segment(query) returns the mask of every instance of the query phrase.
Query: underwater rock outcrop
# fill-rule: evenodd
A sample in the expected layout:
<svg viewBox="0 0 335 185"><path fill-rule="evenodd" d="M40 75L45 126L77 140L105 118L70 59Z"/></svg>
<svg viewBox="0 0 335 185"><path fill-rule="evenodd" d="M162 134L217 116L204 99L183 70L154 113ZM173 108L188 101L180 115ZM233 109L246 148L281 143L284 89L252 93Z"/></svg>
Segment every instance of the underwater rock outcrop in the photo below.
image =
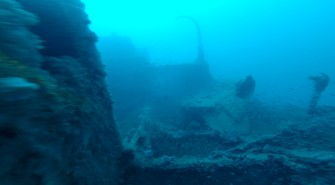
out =
<svg viewBox="0 0 335 185"><path fill-rule="evenodd" d="M57 1L41 0L0 0L0 79L1 83L0 114L0 184L21 185L38 185L43 184L64 185L68 184L87 185L113 185L118 184L119 165L118 160L121 156L122 149L118 133L115 127L112 111L112 104L104 81L105 75L95 45L96 37L88 28L89 21L85 13L83 4L78 0L61 0Z"/></svg>

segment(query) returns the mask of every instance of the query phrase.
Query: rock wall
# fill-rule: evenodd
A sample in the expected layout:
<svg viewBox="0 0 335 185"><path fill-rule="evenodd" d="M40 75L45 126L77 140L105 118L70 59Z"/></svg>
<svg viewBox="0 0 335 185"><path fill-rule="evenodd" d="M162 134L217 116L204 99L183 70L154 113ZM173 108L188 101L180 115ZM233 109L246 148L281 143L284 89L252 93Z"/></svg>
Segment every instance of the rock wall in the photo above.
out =
<svg viewBox="0 0 335 185"><path fill-rule="evenodd" d="M0 156L0 184L9 185L21 184L28 185L50 184L55 185L75 184L80 185L111 185L118 184L118 160L121 156L121 146L112 113L112 104L104 82L105 75L97 52L95 48L96 36L88 28L89 21L85 13L83 4L78 0L59 0L55 1L45 0L0 0L0 61Z"/></svg>

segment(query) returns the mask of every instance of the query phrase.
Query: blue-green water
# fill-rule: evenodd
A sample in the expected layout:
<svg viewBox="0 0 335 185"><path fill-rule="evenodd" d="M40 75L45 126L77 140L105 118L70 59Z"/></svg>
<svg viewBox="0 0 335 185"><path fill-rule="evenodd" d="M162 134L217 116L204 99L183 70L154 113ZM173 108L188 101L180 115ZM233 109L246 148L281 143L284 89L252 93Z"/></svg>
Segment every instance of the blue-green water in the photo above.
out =
<svg viewBox="0 0 335 185"><path fill-rule="evenodd" d="M133 40L135 46L148 54L152 63L157 64L172 64L192 61L196 55L196 36L194 28L190 22L183 20L178 20L177 17L185 15L194 17L199 23L203 32L205 53L212 72L215 77L233 79L240 78L251 73L257 78L259 95L271 101L299 104L306 104L306 100L309 95L309 83L306 79L309 75L324 72L334 77L333 65L335 56L333 51L335 47L334 26L334 14L335 3L331 1L299 1L278 0L272 1L259 0L253 1L240 0L236 1L160 1L132 1L112 2L85 0L87 10L92 21L92 28L99 35L104 37L113 34L126 36ZM325 94L320 103L331 105L335 105L334 85L331 85Z"/></svg>
<svg viewBox="0 0 335 185"><path fill-rule="evenodd" d="M121 1L89 0L0 0L0 185L263 185L335 185L335 179L335 72L334 68L335 54L335 2L328 0L319 1L313 0L298 1L280 0L269 1L261 0L217 0L181 1L127 0Z"/></svg>

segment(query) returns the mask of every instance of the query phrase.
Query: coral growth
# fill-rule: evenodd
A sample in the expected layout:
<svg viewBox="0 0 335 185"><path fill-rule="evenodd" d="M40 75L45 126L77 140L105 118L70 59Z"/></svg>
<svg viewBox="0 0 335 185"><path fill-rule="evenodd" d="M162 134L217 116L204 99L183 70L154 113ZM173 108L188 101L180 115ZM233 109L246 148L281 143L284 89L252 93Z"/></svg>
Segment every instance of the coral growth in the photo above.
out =
<svg viewBox="0 0 335 185"><path fill-rule="evenodd" d="M30 13L22 9L19 3L13 0L0 0L0 52L4 53L8 56L23 62L23 63L34 66L38 66L40 64L41 60L38 50L41 48L41 42L37 36L29 31L29 26L36 25L38 21L37 17Z"/></svg>
<svg viewBox="0 0 335 185"><path fill-rule="evenodd" d="M24 185L51 184L57 185L76 184L94 185L92 184L110 185L117 184L118 168L119 163L117 161L121 154L121 146L113 119L111 101L104 82L104 73L95 46L95 36L88 28L87 16L84 12L82 4L78 0L65 1L31 0L32 1L17 0L23 4L20 6L15 0L0 0L0 90L0 153L1 157L0 184ZM42 40L46 48L41 50L37 34ZM14 88L13 81L20 82L21 88ZM37 18L25 10L33 12L42 20L38 23ZM71 40L62 39L59 34L60 33L67 38L71 38ZM29 31L28 26L33 26L32 32ZM48 35L56 36L50 38Z"/></svg>

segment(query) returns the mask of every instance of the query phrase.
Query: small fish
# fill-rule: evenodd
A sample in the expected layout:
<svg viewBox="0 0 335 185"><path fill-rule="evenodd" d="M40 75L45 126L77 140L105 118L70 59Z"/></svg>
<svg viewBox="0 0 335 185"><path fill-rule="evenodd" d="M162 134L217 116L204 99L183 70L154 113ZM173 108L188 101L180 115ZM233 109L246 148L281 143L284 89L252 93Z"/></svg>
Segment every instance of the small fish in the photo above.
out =
<svg viewBox="0 0 335 185"><path fill-rule="evenodd" d="M39 85L27 81L26 79L17 77L8 77L4 78L0 78L0 94L1 100L10 101L15 101L29 98L34 94L33 92L39 89Z"/></svg>

